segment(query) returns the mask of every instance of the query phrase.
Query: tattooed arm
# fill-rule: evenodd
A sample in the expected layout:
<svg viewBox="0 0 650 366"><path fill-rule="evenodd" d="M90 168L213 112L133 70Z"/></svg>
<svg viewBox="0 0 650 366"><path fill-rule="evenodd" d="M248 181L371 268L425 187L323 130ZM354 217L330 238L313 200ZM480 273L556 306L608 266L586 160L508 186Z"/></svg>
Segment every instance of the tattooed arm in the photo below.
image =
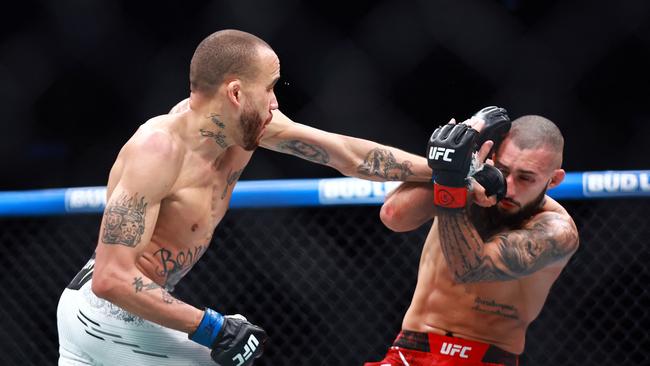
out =
<svg viewBox="0 0 650 366"><path fill-rule="evenodd" d="M577 229L569 216L549 211L538 214L518 230L507 231L497 235L484 242L464 210L440 210L437 214L441 249L448 265L456 281L462 283L489 281L507 281L531 274L543 268L567 259L577 250L578 242Z"/></svg>
<svg viewBox="0 0 650 366"><path fill-rule="evenodd" d="M183 156L173 139L165 132L141 128L122 149L113 167L109 178L107 203L100 228L92 284L92 289L95 294L136 315L164 326L189 333L196 328L203 314L201 310L172 298L168 292L145 275L136 264L137 259L149 245L156 223L162 199L169 193L179 173Z"/></svg>
<svg viewBox="0 0 650 366"><path fill-rule="evenodd" d="M386 146L366 140L327 132L291 121L288 117L276 110L272 122L268 125L261 142L261 146L276 151L290 154L307 160L335 168L345 175L371 180L380 181L394 180L427 182L431 180L431 170L428 166L425 158L391 147Z"/></svg>

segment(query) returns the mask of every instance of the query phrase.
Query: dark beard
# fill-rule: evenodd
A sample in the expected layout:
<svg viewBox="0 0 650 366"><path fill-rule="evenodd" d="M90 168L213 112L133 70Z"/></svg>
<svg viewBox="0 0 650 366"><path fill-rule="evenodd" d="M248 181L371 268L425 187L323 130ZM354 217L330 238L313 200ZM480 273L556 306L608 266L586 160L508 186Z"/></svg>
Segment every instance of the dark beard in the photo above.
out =
<svg viewBox="0 0 650 366"><path fill-rule="evenodd" d="M517 212L513 214L509 214L505 212L500 211L496 204L486 209L476 205L472 205L473 221L481 236L485 234L490 235L491 230L497 230L506 227L512 229L519 229L525 221L540 211L542 206L544 205L547 188L544 188L540 194L531 202L525 205Z"/></svg>
<svg viewBox="0 0 650 366"><path fill-rule="evenodd" d="M248 151L253 151L258 147L260 138L260 132L262 128L262 119L254 108L250 108L247 104L242 111L240 119L240 125L242 133L243 148Z"/></svg>

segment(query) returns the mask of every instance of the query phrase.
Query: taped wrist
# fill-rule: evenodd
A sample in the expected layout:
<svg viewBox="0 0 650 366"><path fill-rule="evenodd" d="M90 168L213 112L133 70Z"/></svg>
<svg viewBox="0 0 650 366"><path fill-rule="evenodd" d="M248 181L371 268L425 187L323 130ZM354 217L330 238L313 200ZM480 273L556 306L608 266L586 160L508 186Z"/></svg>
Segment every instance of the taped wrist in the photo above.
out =
<svg viewBox="0 0 650 366"><path fill-rule="evenodd" d="M472 176L482 165L479 160L477 152L472 152L471 161L469 165L469 171L467 177L454 177L454 179L450 179L444 180L434 174L433 178L434 184L434 204L439 207L454 209L462 208L466 207L469 184L468 178Z"/></svg>
<svg viewBox="0 0 650 366"><path fill-rule="evenodd" d="M465 208L467 200L467 187L464 186L460 187L452 187L439 184L435 183L434 186L434 204L439 207L447 208L452 209L460 209Z"/></svg>
<svg viewBox="0 0 650 366"><path fill-rule="evenodd" d="M221 314L209 308L205 308L204 315L199 325L195 331L187 336L189 339L205 346L211 348L224 323L224 316Z"/></svg>

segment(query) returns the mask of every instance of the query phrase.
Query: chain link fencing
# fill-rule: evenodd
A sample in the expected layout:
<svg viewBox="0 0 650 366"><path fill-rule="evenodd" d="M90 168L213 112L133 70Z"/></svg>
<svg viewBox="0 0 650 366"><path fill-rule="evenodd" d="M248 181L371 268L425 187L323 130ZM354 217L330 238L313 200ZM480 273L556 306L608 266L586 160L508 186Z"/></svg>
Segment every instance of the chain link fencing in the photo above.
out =
<svg viewBox="0 0 650 366"><path fill-rule="evenodd" d="M429 224L409 233L392 233L380 223L377 206L271 209L242 209L229 212L215 233L212 245L195 267L176 287L175 296L198 307L209 306L225 313L241 313L266 329L271 337L259 366L310 366L325 365L360 366L366 361L379 361L398 332L415 286L419 256ZM610 200L564 202L580 230L581 247L555 285L540 316L529 329L522 365L650 365L649 315L650 252L648 248L650 199ZM95 247L100 215L72 215L40 218L1 219L1 253L0 316L0 362L4 365L56 365L58 357L56 307L60 293L91 255Z"/></svg>

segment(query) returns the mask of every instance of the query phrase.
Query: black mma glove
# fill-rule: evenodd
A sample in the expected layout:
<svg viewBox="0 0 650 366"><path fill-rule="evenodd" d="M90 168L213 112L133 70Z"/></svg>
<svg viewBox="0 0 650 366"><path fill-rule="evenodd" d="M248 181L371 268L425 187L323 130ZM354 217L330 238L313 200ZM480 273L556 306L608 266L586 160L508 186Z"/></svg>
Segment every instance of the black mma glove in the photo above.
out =
<svg viewBox="0 0 650 366"><path fill-rule="evenodd" d="M477 152L485 142L490 140L494 143L487 156L488 158L492 156L493 152L497 150L499 146L511 128L511 122L506 110L495 106L484 107L473 116L483 119L485 123L481 131L477 140L476 148ZM504 176L498 169L485 164L483 168L471 176L485 188L487 197L496 194L497 202L504 197L507 191L507 184Z"/></svg>
<svg viewBox="0 0 650 366"><path fill-rule="evenodd" d="M467 196L467 178L472 160L472 155L475 151L475 147L478 131L465 124L447 124L437 128L430 138L426 155L428 162L434 173L434 202L436 206L453 209L461 209L466 206Z"/></svg>
<svg viewBox="0 0 650 366"><path fill-rule="evenodd" d="M265 331L261 328L249 322L242 315L232 315L224 316L213 310L206 308L204 315L196 331L189 335L189 339L208 347L212 348L211 355L212 359L220 366L247 366L252 365L255 359L260 357L263 351L263 347L268 337Z"/></svg>
<svg viewBox="0 0 650 366"><path fill-rule="evenodd" d="M484 107L473 116L484 120L485 124L479 135L476 144L476 150L478 151L483 144L488 140L495 142L488 155L489 158L498 147L509 131L511 126L511 122L506 110L495 106Z"/></svg>
<svg viewBox="0 0 650 366"><path fill-rule="evenodd" d="M492 165L484 164L481 170L477 171L472 176L485 190L485 195L489 197L496 194L496 198L497 202L506 196L507 188L507 183L501 171L493 166Z"/></svg>

